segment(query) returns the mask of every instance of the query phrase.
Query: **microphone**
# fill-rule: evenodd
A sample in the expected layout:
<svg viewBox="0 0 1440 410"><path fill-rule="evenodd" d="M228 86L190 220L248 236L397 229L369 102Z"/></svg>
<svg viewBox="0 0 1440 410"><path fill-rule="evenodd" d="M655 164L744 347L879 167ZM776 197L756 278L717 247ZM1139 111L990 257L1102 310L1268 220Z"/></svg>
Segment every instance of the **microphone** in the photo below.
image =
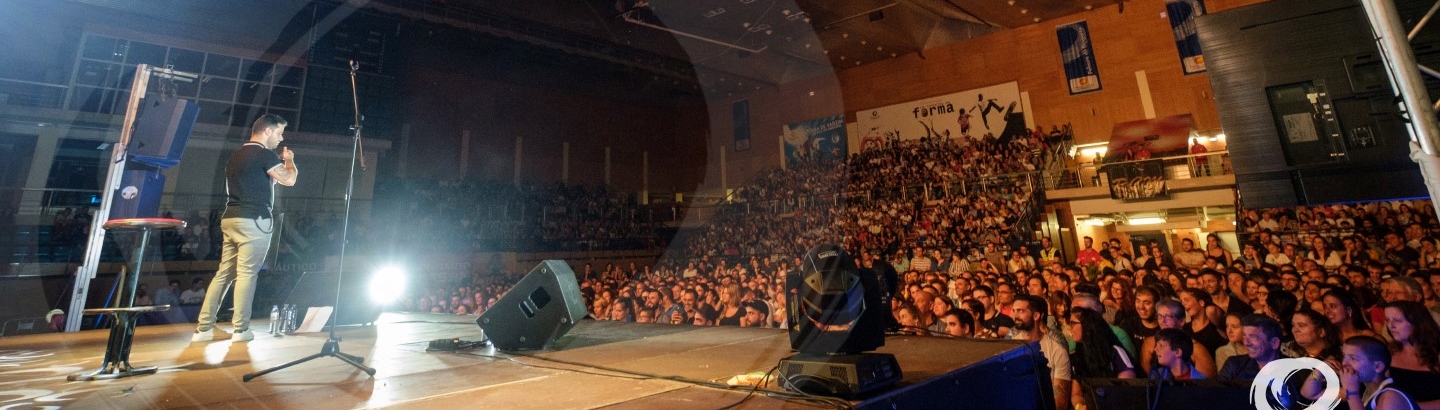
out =
<svg viewBox="0 0 1440 410"><path fill-rule="evenodd" d="M355 60L349 60L349 66L352 72L358 70L359 65L358 64Z"/></svg>

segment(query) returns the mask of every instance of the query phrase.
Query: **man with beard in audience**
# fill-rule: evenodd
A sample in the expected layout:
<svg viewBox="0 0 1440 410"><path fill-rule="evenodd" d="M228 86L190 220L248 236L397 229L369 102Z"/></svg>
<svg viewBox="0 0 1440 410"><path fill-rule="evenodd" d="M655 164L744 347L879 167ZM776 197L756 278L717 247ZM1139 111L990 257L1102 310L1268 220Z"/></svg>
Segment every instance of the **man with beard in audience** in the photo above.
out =
<svg viewBox="0 0 1440 410"><path fill-rule="evenodd" d="M1017 295L1013 303L1012 311L1016 331L1013 335L1013 339L1038 343L1042 353L1047 359L1057 410L1068 409L1071 395L1071 368L1068 349L1057 336L1047 331L1045 324L1049 306L1043 297L1027 295Z"/></svg>
<svg viewBox="0 0 1440 410"><path fill-rule="evenodd" d="M981 303L984 308L983 316L980 318L982 326L994 333L997 337L1006 338L1014 327L1014 323L1013 319L1001 313L997 308L995 302L995 292L988 286L981 285L975 288L972 293L973 298Z"/></svg>
<svg viewBox="0 0 1440 410"><path fill-rule="evenodd" d="M1038 263L1042 266L1047 267L1054 263L1061 262L1062 255L1058 249L1053 247L1053 243L1049 237L1042 237Z"/></svg>
<svg viewBox="0 0 1440 410"><path fill-rule="evenodd" d="M1177 268L1183 270L1203 267L1205 256L1203 252L1195 248L1194 241L1188 238L1184 238L1181 242L1181 251L1173 254L1172 257Z"/></svg>
<svg viewBox="0 0 1440 410"><path fill-rule="evenodd" d="M1228 283L1223 277L1219 271L1213 270L1203 270L1200 275L1201 285L1202 289L1210 295L1214 303L1226 313L1234 313L1242 316L1253 312L1253 308L1248 304L1240 300L1232 293L1228 290Z"/></svg>
<svg viewBox="0 0 1440 410"><path fill-rule="evenodd" d="M1267 316L1256 314L1251 314L1242 318L1243 343L1248 350L1247 355L1238 355L1229 357L1219 372L1219 378L1223 380L1253 380L1264 366L1272 361L1282 358L1280 351L1283 330L1279 322Z"/></svg>

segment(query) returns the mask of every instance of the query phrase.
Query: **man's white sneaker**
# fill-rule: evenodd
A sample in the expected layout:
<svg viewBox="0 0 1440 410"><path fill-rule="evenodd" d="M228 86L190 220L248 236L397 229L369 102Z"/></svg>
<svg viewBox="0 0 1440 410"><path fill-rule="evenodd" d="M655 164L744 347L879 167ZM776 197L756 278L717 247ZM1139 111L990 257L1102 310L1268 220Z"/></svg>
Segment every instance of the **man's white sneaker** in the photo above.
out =
<svg viewBox="0 0 1440 410"><path fill-rule="evenodd" d="M213 341L215 337L213 329L212 331L196 332L192 334L191 342L204 342Z"/></svg>
<svg viewBox="0 0 1440 410"><path fill-rule="evenodd" d="M234 333L231 338L232 341L238 341L242 342L254 340L254 335L252 331L246 330L242 332Z"/></svg>

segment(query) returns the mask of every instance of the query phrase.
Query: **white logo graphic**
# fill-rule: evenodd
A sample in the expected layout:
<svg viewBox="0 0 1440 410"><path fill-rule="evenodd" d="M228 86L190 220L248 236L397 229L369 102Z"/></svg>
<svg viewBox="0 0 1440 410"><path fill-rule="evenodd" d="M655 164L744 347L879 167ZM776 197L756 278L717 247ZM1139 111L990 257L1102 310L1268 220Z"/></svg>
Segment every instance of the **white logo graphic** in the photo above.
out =
<svg viewBox="0 0 1440 410"><path fill-rule="evenodd" d="M129 200L136 198L138 195L138 189L134 186L125 186L121 191L122 198Z"/></svg>
<svg viewBox="0 0 1440 410"><path fill-rule="evenodd" d="M1339 405L1341 397L1340 390L1340 379L1333 369L1326 362L1313 358L1285 358L1272 361L1262 368L1251 385L1251 404L1258 410L1276 410L1285 409L1290 404L1294 402L1294 398L1286 396L1285 383L1303 370L1312 370L1320 372L1326 383L1324 391L1308 409L1322 409L1333 410Z"/></svg>

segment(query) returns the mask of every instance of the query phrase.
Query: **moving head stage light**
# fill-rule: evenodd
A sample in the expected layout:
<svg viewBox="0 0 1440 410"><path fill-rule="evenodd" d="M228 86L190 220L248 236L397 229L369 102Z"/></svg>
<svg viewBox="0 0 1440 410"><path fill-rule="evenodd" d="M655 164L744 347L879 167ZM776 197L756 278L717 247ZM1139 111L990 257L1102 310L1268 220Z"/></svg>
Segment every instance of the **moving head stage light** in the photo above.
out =
<svg viewBox="0 0 1440 410"><path fill-rule="evenodd" d="M780 362L780 377L787 388L813 394L844 395L859 395L890 385L902 378L901 370L893 355L867 352L883 346L885 319L888 314L882 283L876 270L860 268L839 244L822 244L811 249L805 256L799 272L788 275L786 281L791 347L799 353Z"/></svg>

